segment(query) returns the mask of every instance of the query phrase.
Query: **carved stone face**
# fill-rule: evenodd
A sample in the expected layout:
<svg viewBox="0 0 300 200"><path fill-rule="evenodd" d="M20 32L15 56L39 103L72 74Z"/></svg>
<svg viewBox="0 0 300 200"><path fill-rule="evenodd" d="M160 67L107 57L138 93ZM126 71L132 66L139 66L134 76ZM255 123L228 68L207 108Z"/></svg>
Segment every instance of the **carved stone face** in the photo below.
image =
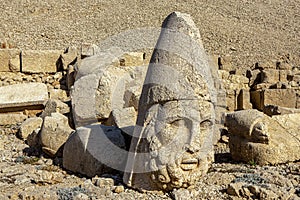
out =
<svg viewBox="0 0 300 200"><path fill-rule="evenodd" d="M211 141L211 137L213 133L213 107L210 102L197 100L180 100L176 101L170 101L163 104L156 104L149 108L146 115L144 134L146 135L146 141L147 145L145 151L150 152L149 162L146 163L146 167L151 171L151 180L157 184L160 189L167 190L182 187L187 187L191 185L205 173L212 159Z"/></svg>

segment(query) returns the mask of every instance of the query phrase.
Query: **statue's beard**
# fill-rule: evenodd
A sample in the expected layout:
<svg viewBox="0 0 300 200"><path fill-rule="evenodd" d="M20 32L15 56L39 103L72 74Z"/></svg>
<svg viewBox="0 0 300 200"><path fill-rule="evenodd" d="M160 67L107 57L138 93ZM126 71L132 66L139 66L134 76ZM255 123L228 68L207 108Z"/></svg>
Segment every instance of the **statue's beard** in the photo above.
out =
<svg viewBox="0 0 300 200"><path fill-rule="evenodd" d="M158 170L152 173L152 181L156 183L161 189L166 190L170 190L174 188L187 188L195 183L207 170L207 161L201 162L201 159L199 159L199 155L195 154L183 153L179 158L169 164L163 165L165 166L160 166Z"/></svg>

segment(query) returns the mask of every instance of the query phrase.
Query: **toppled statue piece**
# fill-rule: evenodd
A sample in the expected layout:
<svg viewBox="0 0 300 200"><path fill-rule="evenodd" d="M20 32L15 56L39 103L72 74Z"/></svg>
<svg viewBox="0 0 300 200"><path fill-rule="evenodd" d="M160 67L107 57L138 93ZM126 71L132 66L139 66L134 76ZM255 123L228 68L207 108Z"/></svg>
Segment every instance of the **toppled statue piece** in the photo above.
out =
<svg viewBox="0 0 300 200"><path fill-rule="evenodd" d="M194 184L202 175L206 173L213 159L213 155L212 140L215 121L214 104L215 99L214 86L211 74L211 70L201 40L199 31L189 15L175 12L169 15L163 23L163 27L151 59L144 84L142 94L139 103L138 117L137 122L132 140L126 168L126 172L124 176L124 182L131 187L141 190L160 190L169 191L175 188L186 188Z"/></svg>
<svg viewBox="0 0 300 200"><path fill-rule="evenodd" d="M285 163L291 161L295 161L300 159L300 123L299 125L300 114L289 114L270 117L257 110L243 110L227 114L226 119L226 125L230 134L229 144L232 157L234 160L248 162L254 162L261 165Z"/></svg>

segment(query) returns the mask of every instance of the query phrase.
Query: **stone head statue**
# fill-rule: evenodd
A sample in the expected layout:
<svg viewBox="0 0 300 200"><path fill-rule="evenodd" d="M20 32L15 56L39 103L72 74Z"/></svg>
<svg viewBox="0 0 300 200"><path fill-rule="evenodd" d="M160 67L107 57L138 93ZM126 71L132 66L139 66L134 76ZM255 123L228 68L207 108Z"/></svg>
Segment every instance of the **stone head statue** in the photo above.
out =
<svg viewBox="0 0 300 200"><path fill-rule="evenodd" d="M210 164L213 160L212 137L215 120L214 113L214 103L215 99L214 88L209 65L204 49L201 42L199 31L189 15L176 12L169 15L164 21L162 30L151 59L144 84L142 94L139 102L139 106L137 123L131 143L130 151L126 168L127 170L124 176L124 182L130 186L142 190L163 190L168 191L174 188L189 187L204 174L206 173Z"/></svg>
<svg viewBox="0 0 300 200"><path fill-rule="evenodd" d="M281 163L286 163L292 161L300 160L300 127L299 122L300 114L298 113L280 115L276 115L271 117L255 109L251 109L249 110L242 110L226 114L226 125L230 134L229 139L229 146L232 159L249 163L252 162L262 165L273 165Z"/></svg>

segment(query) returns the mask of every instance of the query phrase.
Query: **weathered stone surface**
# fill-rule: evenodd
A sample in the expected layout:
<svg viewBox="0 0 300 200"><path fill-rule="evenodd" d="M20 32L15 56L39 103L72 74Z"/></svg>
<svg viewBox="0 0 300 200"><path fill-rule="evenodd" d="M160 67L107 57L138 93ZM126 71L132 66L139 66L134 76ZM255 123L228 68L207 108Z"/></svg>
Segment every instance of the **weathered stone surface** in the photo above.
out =
<svg viewBox="0 0 300 200"><path fill-rule="evenodd" d="M254 105L254 107L260 110L263 110L265 106L270 105L275 105L283 107L292 108L296 108L296 94L295 90L289 89L266 89L262 91L255 91L251 92L251 101Z"/></svg>
<svg viewBox="0 0 300 200"><path fill-rule="evenodd" d="M50 156L55 156L58 151L66 141L73 130L69 127L68 121L67 117L59 113L51 113L51 116L47 116L44 118L44 122L41 131L40 136L40 140L43 151Z"/></svg>
<svg viewBox="0 0 300 200"><path fill-rule="evenodd" d="M230 93L228 92L227 91L226 100L226 109L229 111L233 111L237 109L237 91L235 90L231 91Z"/></svg>
<svg viewBox="0 0 300 200"><path fill-rule="evenodd" d="M113 188L115 180L114 182L114 179L110 178L106 178L95 176L97 177L92 178L92 183L96 186L97 186L101 188Z"/></svg>
<svg viewBox="0 0 300 200"><path fill-rule="evenodd" d="M76 80L71 93L72 99L72 106L75 111L74 116L76 126L91 124L99 120L103 121L107 120L112 110L116 109L120 109L133 106L136 110L138 106L138 100L142 89L142 85L146 72L146 67L140 66L126 67L128 66L115 66L111 64L115 59L115 57L109 54L101 53L101 54L86 58L82 62L76 76Z"/></svg>
<svg viewBox="0 0 300 200"><path fill-rule="evenodd" d="M78 54L77 49L72 49L74 48L70 47L62 54L61 54L59 58L56 67L57 65L57 71L67 71L69 65L70 65L74 64L77 60L77 58Z"/></svg>
<svg viewBox="0 0 300 200"><path fill-rule="evenodd" d="M285 82L290 81L289 78L292 74L292 71L290 70L279 70L279 79L281 82Z"/></svg>
<svg viewBox="0 0 300 200"><path fill-rule="evenodd" d="M93 56L87 57L82 60L80 64L77 65L75 71L76 71L76 75L75 80L77 80L84 76L92 74L97 74L101 75L108 67L113 66L113 63L118 63L119 61L117 57L110 52L99 52L98 54Z"/></svg>
<svg viewBox="0 0 300 200"><path fill-rule="evenodd" d="M249 79L249 85L251 88L255 85L261 83L261 70L257 69L253 69L255 70L248 70L247 72L247 76Z"/></svg>
<svg viewBox="0 0 300 200"><path fill-rule="evenodd" d="M172 195L174 200L186 200L193 199L191 194L189 190L182 188L180 188L180 189L172 191L171 195Z"/></svg>
<svg viewBox="0 0 300 200"><path fill-rule="evenodd" d="M32 117L34 118L29 118L27 119L21 124L19 132L19 137L25 140L27 140L27 137L34 132L37 133L38 133L41 128L43 121L43 119L39 117Z"/></svg>
<svg viewBox="0 0 300 200"><path fill-rule="evenodd" d="M125 142L120 130L119 128L113 127L105 126L97 124L89 125L77 128L75 132L70 136L66 143L64 147L63 156L63 166L67 169L74 172L83 174L92 177L96 175L100 175L113 172L116 170L123 171L125 167L125 164L127 156L127 151L125 151Z"/></svg>
<svg viewBox="0 0 300 200"><path fill-rule="evenodd" d="M298 108L290 108L282 107L274 105L267 105L266 107L265 105L263 112L268 115L270 116L277 115L287 114L300 113L300 109Z"/></svg>
<svg viewBox="0 0 300 200"><path fill-rule="evenodd" d="M300 113L292 113L293 114L288 114L272 116L272 120L273 119L277 122L283 127L286 128L287 132L295 137L298 141L299 144L300 142L300 133L299 135L300 125L299 121L300 117ZM299 110L297 111L299 112Z"/></svg>
<svg viewBox="0 0 300 200"><path fill-rule="evenodd" d="M82 43L80 52L82 57L87 57L92 56L97 54L99 50L99 47L97 45L93 44L83 44Z"/></svg>
<svg viewBox="0 0 300 200"><path fill-rule="evenodd" d="M66 83L67 85L68 90L71 90L71 88L74 84L75 80L75 72L74 67L73 65L69 65L67 69Z"/></svg>
<svg viewBox="0 0 300 200"><path fill-rule="evenodd" d="M223 56L219 57L218 61L219 69L221 70L225 70L229 72L232 71L234 71L234 69L232 65L232 60L231 56L227 55L228 56Z"/></svg>
<svg viewBox="0 0 300 200"><path fill-rule="evenodd" d="M139 101L138 118L131 143L130 152L134 152L134 154L129 154L124 181L127 185L140 190L171 190L175 188L187 188L207 172L209 166L213 159L212 154L212 141L214 120L214 111L212 102L216 101L216 95L209 64L203 48L199 31L189 15L175 12L167 17L163 23L163 29L152 56L145 80L141 97Z"/></svg>
<svg viewBox="0 0 300 200"><path fill-rule="evenodd" d="M2 126L8 125L20 123L24 121L27 117L27 116L20 112L21 113L0 113L0 125L4 125Z"/></svg>
<svg viewBox="0 0 300 200"><path fill-rule="evenodd" d="M29 83L25 84L19 84L0 87L0 110L18 107L43 106L44 101L48 100L48 94L47 87L45 84L41 83Z"/></svg>
<svg viewBox="0 0 300 200"><path fill-rule="evenodd" d="M140 52L129 52L127 53L126 53L119 59L121 67L122 66L142 66L144 63L144 53Z"/></svg>
<svg viewBox="0 0 300 200"><path fill-rule="evenodd" d="M20 65L20 59L19 55L18 55L14 57L9 60L9 67L10 71L15 72L19 72L21 68Z"/></svg>
<svg viewBox="0 0 300 200"><path fill-rule="evenodd" d="M40 117L44 119L47 116L51 116L51 113L53 113L57 112L63 114L69 113L70 112L70 108L67 104L62 102L62 101L55 99L49 99L45 104L45 108L43 112L40 116Z"/></svg>
<svg viewBox="0 0 300 200"><path fill-rule="evenodd" d="M249 80L247 77L240 75L230 74L227 72L223 70L219 70L219 77L221 78L222 84L226 92L226 96L225 99L228 112L229 111L233 111L237 109L238 109L238 96L240 92L241 89L249 90L249 85L248 87Z"/></svg>
<svg viewBox="0 0 300 200"><path fill-rule="evenodd" d="M261 83L275 83L279 81L279 70L273 69L266 69L268 70L263 70L261 73Z"/></svg>
<svg viewBox="0 0 300 200"><path fill-rule="evenodd" d="M55 73L57 70L56 62L57 62L62 52L57 50L42 50L44 51L38 50L25 50L23 51L22 52L22 72L33 73Z"/></svg>
<svg viewBox="0 0 300 200"><path fill-rule="evenodd" d="M140 97L142 90L142 85L144 82L147 70L147 67L143 66L138 66L129 69L129 73L131 78L127 83L125 87L125 91L123 99L124 99L124 106L122 107L134 107L136 111L137 109L138 111L138 106Z"/></svg>
<svg viewBox="0 0 300 200"><path fill-rule="evenodd" d="M252 105L250 101L250 91L248 90L242 89L239 94L237 98L237 109L240 110L252 109Z"/></svg>
<svg viewBox="0 0 300 200"><path fill-rule="evenodd" d="M268 83L259 83L261 84L254 85L253 89L257 91L261 91L267 89L268 89L274 84Z"/></svg>
<svg viewBox="0 0 300 200"><path fill-rule="evenodd" d="M95 110L96 104L96 100L95 102L96 94L96 89L98 88L99 78L96 74L91 74L83 77L76 81L73 88L71 92L72 108L73 117L76 128L77 127L97 122L96 109Z"/></svg>
<svg viewBox="0 0 300 200"><path fill-rule="evenodd" d="M111 121L111 125L114 125L121 129L121 130L129 135L132 135L134 130L135 125L136 123L137 113L133 107L127 107L129 108L117 109L112 110L112 113L109 120L107 121Z"/></svg>
<svg viewBox="0 0 300 200"><path fill-rule="evenodd" d="M270 164L286 163L287 162L299 160L300 158L299 152L300 148L299 120L300 114L277 115L272 118L256 110L244 110L228 114L226 117L226 125L230 134L229 142L231 155L234 160L248 162L248 163L253 162L261 165Z"/></svg>
<svg viewBox="0 0 300 200"><path fill-rule="evenodd" d="M121 109L125 103L124 98L126 83L130 81L130 77L128 73L124 70L116 67L110 67L106 69L106 71L98 78L100 78L98 87L96 91L95 104L95 106L97 118L102 119L107 119L109 116L110 112L114 109Z"/></svg>
<svg viewBox="0 0 300 200"><path fill-rule="evenodd" d="M49 95L50 97L48 98L53 99L57 99L61 101L66 101L70 100L70 96L69 98L67 91L66 90L58 89L49 89Z"/></svg>
<svg viewBox="0 0 300 200"><path fill-rule="evenodd" d="M258 62L256 68L264 70L276 69L276 62L274 61L260 61L262 62Z"/></svg>
<svg viewBox="0 0 300 200"><path fill-rule="evenodd" d="M277 69L282 70L292 70L292 64L291 63L283 62L277 62L277 66L276 64Z"/></svg>
<svg viewBox="0 0 300 200"><path fill-rule="evenodd" d="M11 67L10 62L11 59L18 58L20 53L20 50L16 49L0 49L0 71L3 72L7 72L11 71ZM19 68L15 70L17 71L21 70ZM12 66L14 68L18 66Z"/></svg>

